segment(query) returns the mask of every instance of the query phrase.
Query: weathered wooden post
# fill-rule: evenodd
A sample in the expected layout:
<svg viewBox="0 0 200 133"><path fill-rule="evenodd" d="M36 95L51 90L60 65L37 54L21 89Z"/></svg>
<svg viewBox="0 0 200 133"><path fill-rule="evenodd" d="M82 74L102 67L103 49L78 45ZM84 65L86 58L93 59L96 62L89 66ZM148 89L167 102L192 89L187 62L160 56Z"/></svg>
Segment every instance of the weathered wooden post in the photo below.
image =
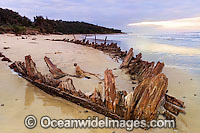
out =
<svg viewBox="0 0 200 133"><path fill-rule="evenodd" d="M85 42L87 38L87 34L86 33L84 40L83 38L83 42Z"/></svg>
<svg viewBox="0 0 200 133"><path fill-rule="evenodd" d="M104 76L105 92L105 96L106 106L109 110L113 111L113 103L116 97L116 91L115 82L115 78L112 72L112 70L106 69L105 73L104 71Z"/></svg>
<svg viewBox="0 0 200 133"><path fill-rule="evenodd" d="M96 33L95 35L95 46L96 44Z"/></svg>
<svg viewBox="0 0 200 133"><path fill-rule="evenodd" d="M105 38L104 44L106 44L107 39L107 35Z"/></svg>
<svg viewBox="0 0 200 133"><path fill-rule="evenodd" d="M120 66L120 68L124 68L122 67L126 68L129 64L133 56L133 48L131 48L128 53L126 57L124 58L123 62Z"/></svg>
<svg viewBox="0 0 200 133"><path fill-rule="evenodd" d="M76 39L76 38L74 34L73 35L75 41Z"/></svg>

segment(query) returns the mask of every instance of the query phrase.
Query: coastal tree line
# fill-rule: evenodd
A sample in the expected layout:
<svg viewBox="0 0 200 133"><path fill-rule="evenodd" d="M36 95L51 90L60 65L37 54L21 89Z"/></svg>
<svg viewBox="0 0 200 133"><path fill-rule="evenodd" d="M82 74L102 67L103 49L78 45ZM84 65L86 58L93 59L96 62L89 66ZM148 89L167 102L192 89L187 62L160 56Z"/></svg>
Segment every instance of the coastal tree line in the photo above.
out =
<svg viewBox="0 0 200 133"><path fill-rule="evenodd" d="M25 34L29 33L29 32L33 34L38 33L57 34L92 34L96 33L100 34L119 33L121 33L121 30L117 30L112 28L108 28L92 24L90 24L85 22L73 21L53 20L39 16L34 17L34 21L33 22L28 18L26 16L22 16L18 13L8 9L4 9L0 8L0 33L10 33L21 34Z"/></svg>

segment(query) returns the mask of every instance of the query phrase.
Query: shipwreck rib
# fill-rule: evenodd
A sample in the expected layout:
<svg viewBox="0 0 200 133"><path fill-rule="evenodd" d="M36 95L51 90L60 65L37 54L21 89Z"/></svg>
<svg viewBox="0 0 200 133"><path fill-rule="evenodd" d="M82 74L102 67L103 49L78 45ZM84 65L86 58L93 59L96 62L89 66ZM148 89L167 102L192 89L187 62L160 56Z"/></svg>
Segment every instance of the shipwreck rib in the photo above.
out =
<svg viewBox="0 0 200 133"><path fill-rule="evenodd" d="M115 82L115 78L111 70L107 69L104 73L105 91L105 104L97 97L96 87L94 94L91 98L87 96L79 90L78 92L73 84L73 80L68 78L66 81L57 80L47 75L43 75L37 70L36 65L32 60L30 55L25 57L25 64L20 62L16 62L10 65L10 68L19 73L19 75L39 88L49 94L58 96L81 106L89 109L114 119L144 119L148 121L156 119L158 109L161 105L160 102L165 101L164 106L167 111L163 114L168 118L174 118L168 111L176 115L180 112L185 114L185 111L176 107L175 105L179 105L179 107L184 107L184 103L176 98L166 95L168 80L166 76L161 72L165 64L158 62L154 68L154 63L150 63L141 60L141 53L135 58L129 56L132 54L128 54L129 58L127 58L128 64L131 68L131 63L136 66L132 69L134 69L134 73L141 78L141 81L134 91L128 94L126 91L116 91ZM48 57L44 58L48 66L50 72L55 75L66 75L62 70L52 63ZM113 47L117 47L114 44ZM111 45L107 47L111 47ZM169 102L170 104L166 103Z"/></svg>
<svg viewBox="0 0 200 133"><path fill-rule="evenodd" d="M57 88L50 86L43 84L45 83L40 83L36 82L29 78L25 76L20 75L22 76L21 77L25 79L42 90L47 93L54 96L62 97L62 98L72 102L83 107L91 110L104 115L111 118L116 119L123 119L122 117L118 116L118 115L111 112L105 107L99 105L91 101L90 101L87 99L76 96L74 96L74 95L67 92L61 91Z"/></svg>
<svg viewBox="0 0 200 133"><path fill-rule="evenodd" d="M56 80L57 79L61 78L65 76L75 77L79 77L79 76L68 74L63 72L61 69L57 68L57 66L51 62L51 60L49 58L45 56L44 59L48 67L50 72L53 76Z"/></svg>
<svg viewBox="0 0 200 133"><path fill-rule="evenodd" d="M161 105L165 105L167 109L163 115L168 119L176 119L173 115L169 113L170 110L175 108L177 106L183 108L185 107L184 102L166 94L167 86L167 78L162 72L163 67L164 69L164 63L157 62L156 66L154 66L155 62L150 62L144 61L140 58L142 58L142 54L140 53L134 57L133 58L133 53L131 48L128 53L127 55L127 51L122 51L120 47L117 46L117 43L106 44L100 43L102 44L93 43L95 42L89 43L89 41L86 43L80 40L67 40L67 42L70 42L81 45L94 48L110 54L111 56L115 56L123 60L122 65L121 63L120 68L124 68L128 70L126 74L130 73L130 79L139 81L139 84L131 95L129 92L127 99L129 98L133 98L134 99L128 101L132 101L131 109L134 114L125 114L128 115L132 115L128 117L130 117L135 119L136 118L142 119L147 118L147 120L151 120L154 116L155 118L156 111L161 104L162 101L171 103L172 104L172 108L168 108L167 103ZM178 108L179 112L185 113L185 111L181 109L180 111ZM163 99L165 100L160 100Z"/></svg>
<svg viewBox="0 0 200 133"><path fill-rule="evenodd" d="M183 101L179 100L174 97L170 96L166 94L165 95L166 102L167 100L168 102L180 107L185 108L184 103Z"/></svg>
<svg viewBox="0 0 200 133"><path fill-rule="evenodd" d="M44 76L40 73L42 75L40 75L43 80L44 81L39 81L37 76L37 78L34 77L40 72L38 72L35 64L32 60L30 56L26 56L25 59L27 65L27 69L29 69L29 71L33 70L33 72L31 74L30 72L24 73L20 73L21 71L21 67L24 68L24 66L23 65L21 66L15 64L25 64L23 63L16 62L10 65L10 68L15 70L19 75L20 76L25 79L45 92L51 95L61 97L76 104L94 111L98 113L102 114L108 117L115 119L123 119L122 117L114 113L109 110L104 106L98 105L98 104L91 101L90 100L90 99L82 95L85 95L80 90L77 92L74 87L73 84L72 80L69 79L69 81L71 81L69 88L73 88L71 90L65 91L60 91L62 90L58 88L57 89L59 83L61 83L62 82L58 80L57 85L55 85L56 87L48 85L45 81L47 81L45 76ZM55 79L54 79L56 83L57 80ZM86 98L82 98L82 96L84 97Z"/></svg>
<svg viewBox="0 0 200 133"><path fill-rule="evenodd" d="M133 56L133 48L131 48L128 53L126 57L124 58L123 62L120 66L120 68L124 68L128 67L129 64Z"/></svg>
<svg viewBox="0 0 200 133"><path fill-rule="evenodd" d="M49 70L55 78L58 78L66 76L65 75L65 74L61 69L57 68L57 66L52 63L49 58L45 56L44 59L49 69Z"/></svg>

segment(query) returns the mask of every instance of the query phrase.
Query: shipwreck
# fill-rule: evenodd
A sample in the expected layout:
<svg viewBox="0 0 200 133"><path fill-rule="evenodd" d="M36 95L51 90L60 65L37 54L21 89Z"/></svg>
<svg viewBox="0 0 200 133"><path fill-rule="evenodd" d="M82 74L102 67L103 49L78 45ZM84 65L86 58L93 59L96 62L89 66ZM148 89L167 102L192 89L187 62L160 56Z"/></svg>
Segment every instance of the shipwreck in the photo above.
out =
<svg viewBox="0 0 200 133"><path fill-rule="evenodd" d="M116 43L107 44L105 43L100 44L94 43L89 43L89 41L64 39L60 41L64 41L69 42L85 46L94 48L110 54L112 58L123 60L119 68L124 70L128 74L130 75L130 79L137 80L138 84L133 91L129 93L125 90L121 91L117 91L115 85L115 77L111 69L106 69L104 73L104 87L105 95L103 99L94 87L94 91L91 95L87 95L81 91L81 88L76 88L71 78L67 78L66 80L62 80L62 77L67 76L71 76L76 77L76 75L71 75L64 72L55 65L48 57L44 57L44 60L46 63L50 72L49 74L44 75L38 71L35 63L32 59L30 55L24 57L26 62L16 61L10 65L10 68L19 74L23 78L45 92L51 95L57 96L72 102L83 107L104 115L113 119L123 119L127 120L144 119L148 121L155 119L157 119L159 115L163 115L167 119L173 120L181 113L185 114L184 108L185 108L184 102L174 97L167 94L168 78L162 72L163 67L165 63L157 62L156 66L154 62L143 61L141 52L135 56L132 48L128 51L123 51L118 47ZM164 111L160 111L161 108Z"/></svg>

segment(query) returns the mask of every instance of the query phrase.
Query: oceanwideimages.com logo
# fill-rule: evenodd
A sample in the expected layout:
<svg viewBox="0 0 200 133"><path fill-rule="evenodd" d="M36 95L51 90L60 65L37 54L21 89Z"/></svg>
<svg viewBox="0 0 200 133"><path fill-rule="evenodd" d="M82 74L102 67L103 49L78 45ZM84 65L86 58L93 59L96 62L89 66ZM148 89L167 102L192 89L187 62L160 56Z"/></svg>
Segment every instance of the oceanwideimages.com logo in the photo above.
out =
<svg viewBox="0 0 200 133"><path fill-rule="evenodd" d="M131 131L135 128L175 128L176 126L175 120L153 120L147 123L146 120L116 120L110 119L107 117L106 117L103 119L98 119L100 118L96 116L92 117L88 117L87 119L52 119L48 116L42 116L40 120L40 125L41 127L46 129L51 128L67 128L65 129L72 128L120 128L128 130L126 131ZM32 115L30 115L26 117L24 121L25 126L29 129L31 129L35 128L38 123L36 117Z"/></svg>

